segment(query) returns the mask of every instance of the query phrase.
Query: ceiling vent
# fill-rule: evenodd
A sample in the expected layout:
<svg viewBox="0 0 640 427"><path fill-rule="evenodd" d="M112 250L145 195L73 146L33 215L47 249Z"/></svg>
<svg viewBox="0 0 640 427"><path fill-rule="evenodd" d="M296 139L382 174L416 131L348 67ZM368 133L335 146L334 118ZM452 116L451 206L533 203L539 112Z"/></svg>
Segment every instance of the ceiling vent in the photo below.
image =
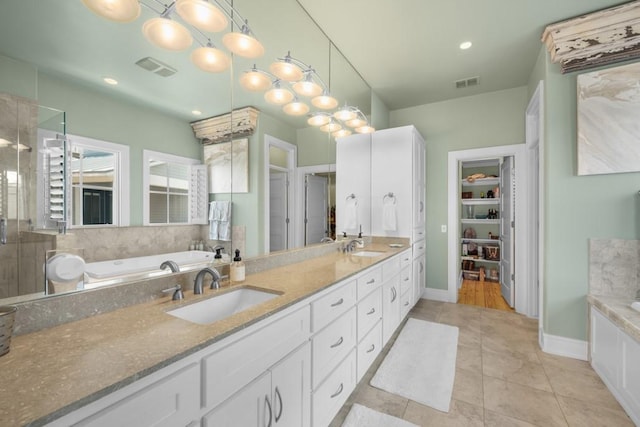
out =
<svg viewBox="0 0 640 427"><path fill-rule="evenodd" d="M474 76L476 77L472 77L460 80L454 82L455 84L456 89L460 89L469 87L478 86L479 84L479 76Z"/></svg>
<svg viewBox="0 0 640 427"><path fill-rule="evenodd" d="M163 77L167 77L171 76L177 72L177 70L166 64L154 58L150 57L146 57L137 61L136 64L146 70L154 73L159 75Z"/></svg>

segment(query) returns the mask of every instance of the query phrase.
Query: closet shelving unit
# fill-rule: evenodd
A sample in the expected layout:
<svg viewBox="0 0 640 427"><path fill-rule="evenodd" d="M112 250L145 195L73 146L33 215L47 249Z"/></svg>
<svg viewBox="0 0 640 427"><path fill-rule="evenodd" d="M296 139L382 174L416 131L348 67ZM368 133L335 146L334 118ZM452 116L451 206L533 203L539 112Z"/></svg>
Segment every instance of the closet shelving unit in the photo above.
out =
<svg viewBox="0 0 640 427"><path fill-rule="evenodd" d="M460 180L461 192L473 192L472 198L461 198L460 220L461 226L460 246L461 250L461 272L463 276L472 277L478 277L480 267L484 267L487 273L485 280L499 280L500 260L487 259L484 254L470 255L464 253L464 245L468 248L473 244L477 247L500 247L500 197L487 198L488 191L500 186L499 172L500 168L500 159L489 159L487 160L467 161L461 163L460 172ZM498 214L498 219L477 218L476 216L488 215L489 208L495 210ZM467 181L467 177L475 173L483 173L489 177L476 179L472 182ZM465 237L464 231L469 228L474 228L478 235L474 238ZM464 261L474 261L474 269L463 269ZM473 219L467 216L469 206L473 207L474 213ZM493 268L498 272L498 276L488 274ZM488 232L499 238L490 238ZM482 192L486 197L480 197Z"/></svg>

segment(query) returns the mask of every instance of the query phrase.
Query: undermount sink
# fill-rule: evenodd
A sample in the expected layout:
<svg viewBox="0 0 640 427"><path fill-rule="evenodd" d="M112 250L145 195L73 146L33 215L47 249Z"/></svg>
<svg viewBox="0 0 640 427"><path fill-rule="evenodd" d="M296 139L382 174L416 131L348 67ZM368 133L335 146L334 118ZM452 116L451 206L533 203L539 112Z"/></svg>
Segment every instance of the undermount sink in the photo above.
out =
<svg viewBox="0 0 640 427"><path fill-rule="evenodd" d="M631 304L631 308L639 312L640 312L640 301L636 301Z"/></svg>
<svg viewBox="0 0 640 427"><path fill-rule="evenodd" d="M372 251L361 251L353 253L353 256L368 257L374 257L379 256L384 254L384 252Z"/></svg>
<svg viewBox="0 0 640 427"><path fill-rule="evenodd" d="M256 305L279 296L279 294L262 290L250 288L240 288L183 307L168 311L166 312L173 316L198 324L209 324L250 308Z"/></svg>

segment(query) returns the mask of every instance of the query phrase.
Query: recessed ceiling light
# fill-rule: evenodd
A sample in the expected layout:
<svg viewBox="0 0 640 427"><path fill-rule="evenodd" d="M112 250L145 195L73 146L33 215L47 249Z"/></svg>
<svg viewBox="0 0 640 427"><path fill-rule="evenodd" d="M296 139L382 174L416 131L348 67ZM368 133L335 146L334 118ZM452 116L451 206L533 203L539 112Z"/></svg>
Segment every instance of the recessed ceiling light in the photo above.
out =
<svg viewBox="0 0 640 427"><path fill-rule="evenodd" d="M117 85L118 83L119 82L115 79L110 77L104 77L103 80L106 83L110 85Z"/></svg>
<svg viewBox="0 0 640 427"><path fill-rule="evenodd" d="M198 110L192 110L192 114L196 116L198 116L202 114L202 112Z"/></svg>
<svg viewBox="0 0 640 427"><path fill-rule="evenodd" d="M466 42L462 42L459 46L460 49L465 50L469 49L472 45L472 42L468 41L464 41Z"/></svg>

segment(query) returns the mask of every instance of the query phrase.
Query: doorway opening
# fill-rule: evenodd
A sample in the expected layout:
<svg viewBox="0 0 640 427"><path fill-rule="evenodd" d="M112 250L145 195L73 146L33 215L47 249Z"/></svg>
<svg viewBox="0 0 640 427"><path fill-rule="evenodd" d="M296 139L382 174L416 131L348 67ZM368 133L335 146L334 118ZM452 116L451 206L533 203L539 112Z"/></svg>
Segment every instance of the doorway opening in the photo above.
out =
<svg viewBox="0 0 640 427"><path fill-rule="evenodd" d="M330 238L335 240L335 212L336 208L335 193L335 164L301 167L297 169L296 187L298 188L296 195L297 200L296 205L297 218L296 237L296 245L300 247L321 242L323 238Z"/></svg>

